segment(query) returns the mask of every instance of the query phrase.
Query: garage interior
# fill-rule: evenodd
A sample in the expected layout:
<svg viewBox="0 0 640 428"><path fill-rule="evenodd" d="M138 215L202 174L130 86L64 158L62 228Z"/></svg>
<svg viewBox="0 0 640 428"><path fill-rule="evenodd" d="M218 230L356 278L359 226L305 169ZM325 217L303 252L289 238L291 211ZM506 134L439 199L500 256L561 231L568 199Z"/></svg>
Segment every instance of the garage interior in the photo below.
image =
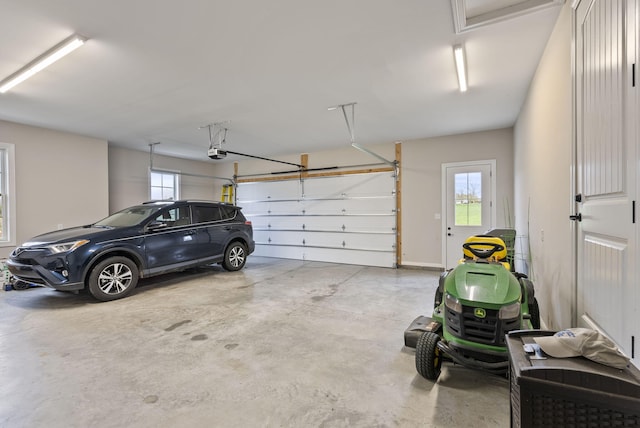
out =
<svg viewBox="0 0 640 428"><path fill-rule="evenodd" d="M253 221L257 249L241 272L225 272L216 265L143 280L130 298L100 304L83 294L61 293L40 287L0 293L2 352L0 426L464 426L509 426L509 379L450 365L435 384L416 374L412 351L403 346L403 331L416 316L430 312L440 272L450 267L452 242L447 215L447 169L490 164L489 221L491 228L515 228L515 265L534 281L544 328L554 330L583 325L606 333L638 366L638 231L635 218L639 160L637 119L639 104L635 74L639 43L638 0L441 0L425 2L331 1L310 5L288 0L231 3L194 1L178 4L142 0L133 4L2 0L0 87L18 70L73 33L83 36L85 45L0 96L0 131L2 216L1 259L29 238L45 232L93 222L126 207L151 199L151 173L171 175L178 199L233 199ZM455 47L461 47L466 61L462 71L456 71ZM230 152L221 160L208 157L211 147ZM457 78L466 75L466 91Z"/></svg>

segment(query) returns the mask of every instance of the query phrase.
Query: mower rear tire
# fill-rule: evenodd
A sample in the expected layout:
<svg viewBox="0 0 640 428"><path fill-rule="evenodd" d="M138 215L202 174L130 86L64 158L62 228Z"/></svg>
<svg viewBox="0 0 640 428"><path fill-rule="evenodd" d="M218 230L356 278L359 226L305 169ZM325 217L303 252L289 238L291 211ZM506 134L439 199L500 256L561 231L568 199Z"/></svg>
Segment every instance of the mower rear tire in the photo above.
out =
<svg viewBox="0 0 640 428"><path fill-rule="evenodd" d="M438 287L436 290L434 298L434 309L438 307L442 303L444 291L444 285L446 278L450 272L450 270L442 273L441 274L439 278Z"/></svg>
<svg viewBox="0 0 640 428"><path fill-rule="evenodd" d="M533 330L534 329L540 329L541 327L539 307L536 297L535 299L535 296L529 304L529 313L531 317L531 322Z"/></svg>
<svg viewBox="0 0 640 428"><path fill-rule="evenodd" d="M430 332L425 332L420 337L416 345L415 363L417 372L427 380L436 381L441 372L442 358L442 352L437 346L441 339L440 335Z"/></svg>

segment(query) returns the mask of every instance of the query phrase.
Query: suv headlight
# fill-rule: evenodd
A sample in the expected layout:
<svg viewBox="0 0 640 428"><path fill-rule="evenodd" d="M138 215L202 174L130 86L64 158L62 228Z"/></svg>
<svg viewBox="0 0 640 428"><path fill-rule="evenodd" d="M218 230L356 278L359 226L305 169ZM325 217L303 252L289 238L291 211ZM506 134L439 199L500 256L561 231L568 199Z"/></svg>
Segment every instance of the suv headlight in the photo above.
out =
<svg viewBox="0 0 640 428"><path fill-rule="evenodd" d="M520 302L517 302L501 307L499 311L499 319L512 319L518 317L520 314L520 310L521 306Z"/></svg>
<svg viewBox="0 0 640 428"><path fill-rule="evenodd" d="M447 293L445 297L445 305L450 309L458 313L462 313L462 306L458 299L455 297Z"/></svg>
<svg viewBox="0 0 640 428"><path fill-rule="evenodd" d="M54 253L58 253L69 252L74 250L81 246L86 244L90 242L89 240L79 240L77 241L69 242L51 245L46 248L50 249Z"/></svg>

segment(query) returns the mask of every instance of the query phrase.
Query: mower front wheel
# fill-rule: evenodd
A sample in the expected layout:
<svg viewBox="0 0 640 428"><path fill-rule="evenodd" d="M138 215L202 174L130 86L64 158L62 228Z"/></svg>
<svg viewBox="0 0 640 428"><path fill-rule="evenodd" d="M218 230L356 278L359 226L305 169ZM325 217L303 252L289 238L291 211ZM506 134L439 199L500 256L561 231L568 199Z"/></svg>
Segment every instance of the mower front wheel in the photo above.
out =
<svg viewBox="0 0 640 428"><path fill-rule="evenodd" d="M439 335L431 332L425 332L420 337L416 345L415 363L416 369L421 376L428 380L435 381L439 376L441 372L442 358L442 352L437 346L441 339Z"/></svg>

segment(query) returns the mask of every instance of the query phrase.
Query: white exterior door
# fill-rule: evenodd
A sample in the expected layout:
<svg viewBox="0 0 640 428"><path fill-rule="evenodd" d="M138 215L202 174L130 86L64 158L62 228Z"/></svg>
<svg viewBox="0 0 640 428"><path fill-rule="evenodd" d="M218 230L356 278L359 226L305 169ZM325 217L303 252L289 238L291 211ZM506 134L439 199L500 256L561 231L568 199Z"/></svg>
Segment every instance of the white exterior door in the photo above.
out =
<svg viewBox="0 0 640 428"><path fill-rule="evenodd" d="M604 330L630 357L634 351L634 340L640 337L640 325L638 318L639 294L637 290L638 234L634 216L637 187L637 91L632 74L632 66L636 58L635 11L637 1L582 0L576 8L576 105L577 115L576 138L576 211L581 217L574 216L577 241L577 325ZM639 361L636 351L635 364Z"/></svg>
<svg viewBox="0 0 640 428"><path fill-rule="evenodd" d="M495 205L493 199L496 191L495 180L493 172L496 164L495 160L458 163L448 163L442 165L443 196L444 217L443 258L446 270L455 267L462 256L462 244L470 236L484 233L495 226Z"/></svg>

